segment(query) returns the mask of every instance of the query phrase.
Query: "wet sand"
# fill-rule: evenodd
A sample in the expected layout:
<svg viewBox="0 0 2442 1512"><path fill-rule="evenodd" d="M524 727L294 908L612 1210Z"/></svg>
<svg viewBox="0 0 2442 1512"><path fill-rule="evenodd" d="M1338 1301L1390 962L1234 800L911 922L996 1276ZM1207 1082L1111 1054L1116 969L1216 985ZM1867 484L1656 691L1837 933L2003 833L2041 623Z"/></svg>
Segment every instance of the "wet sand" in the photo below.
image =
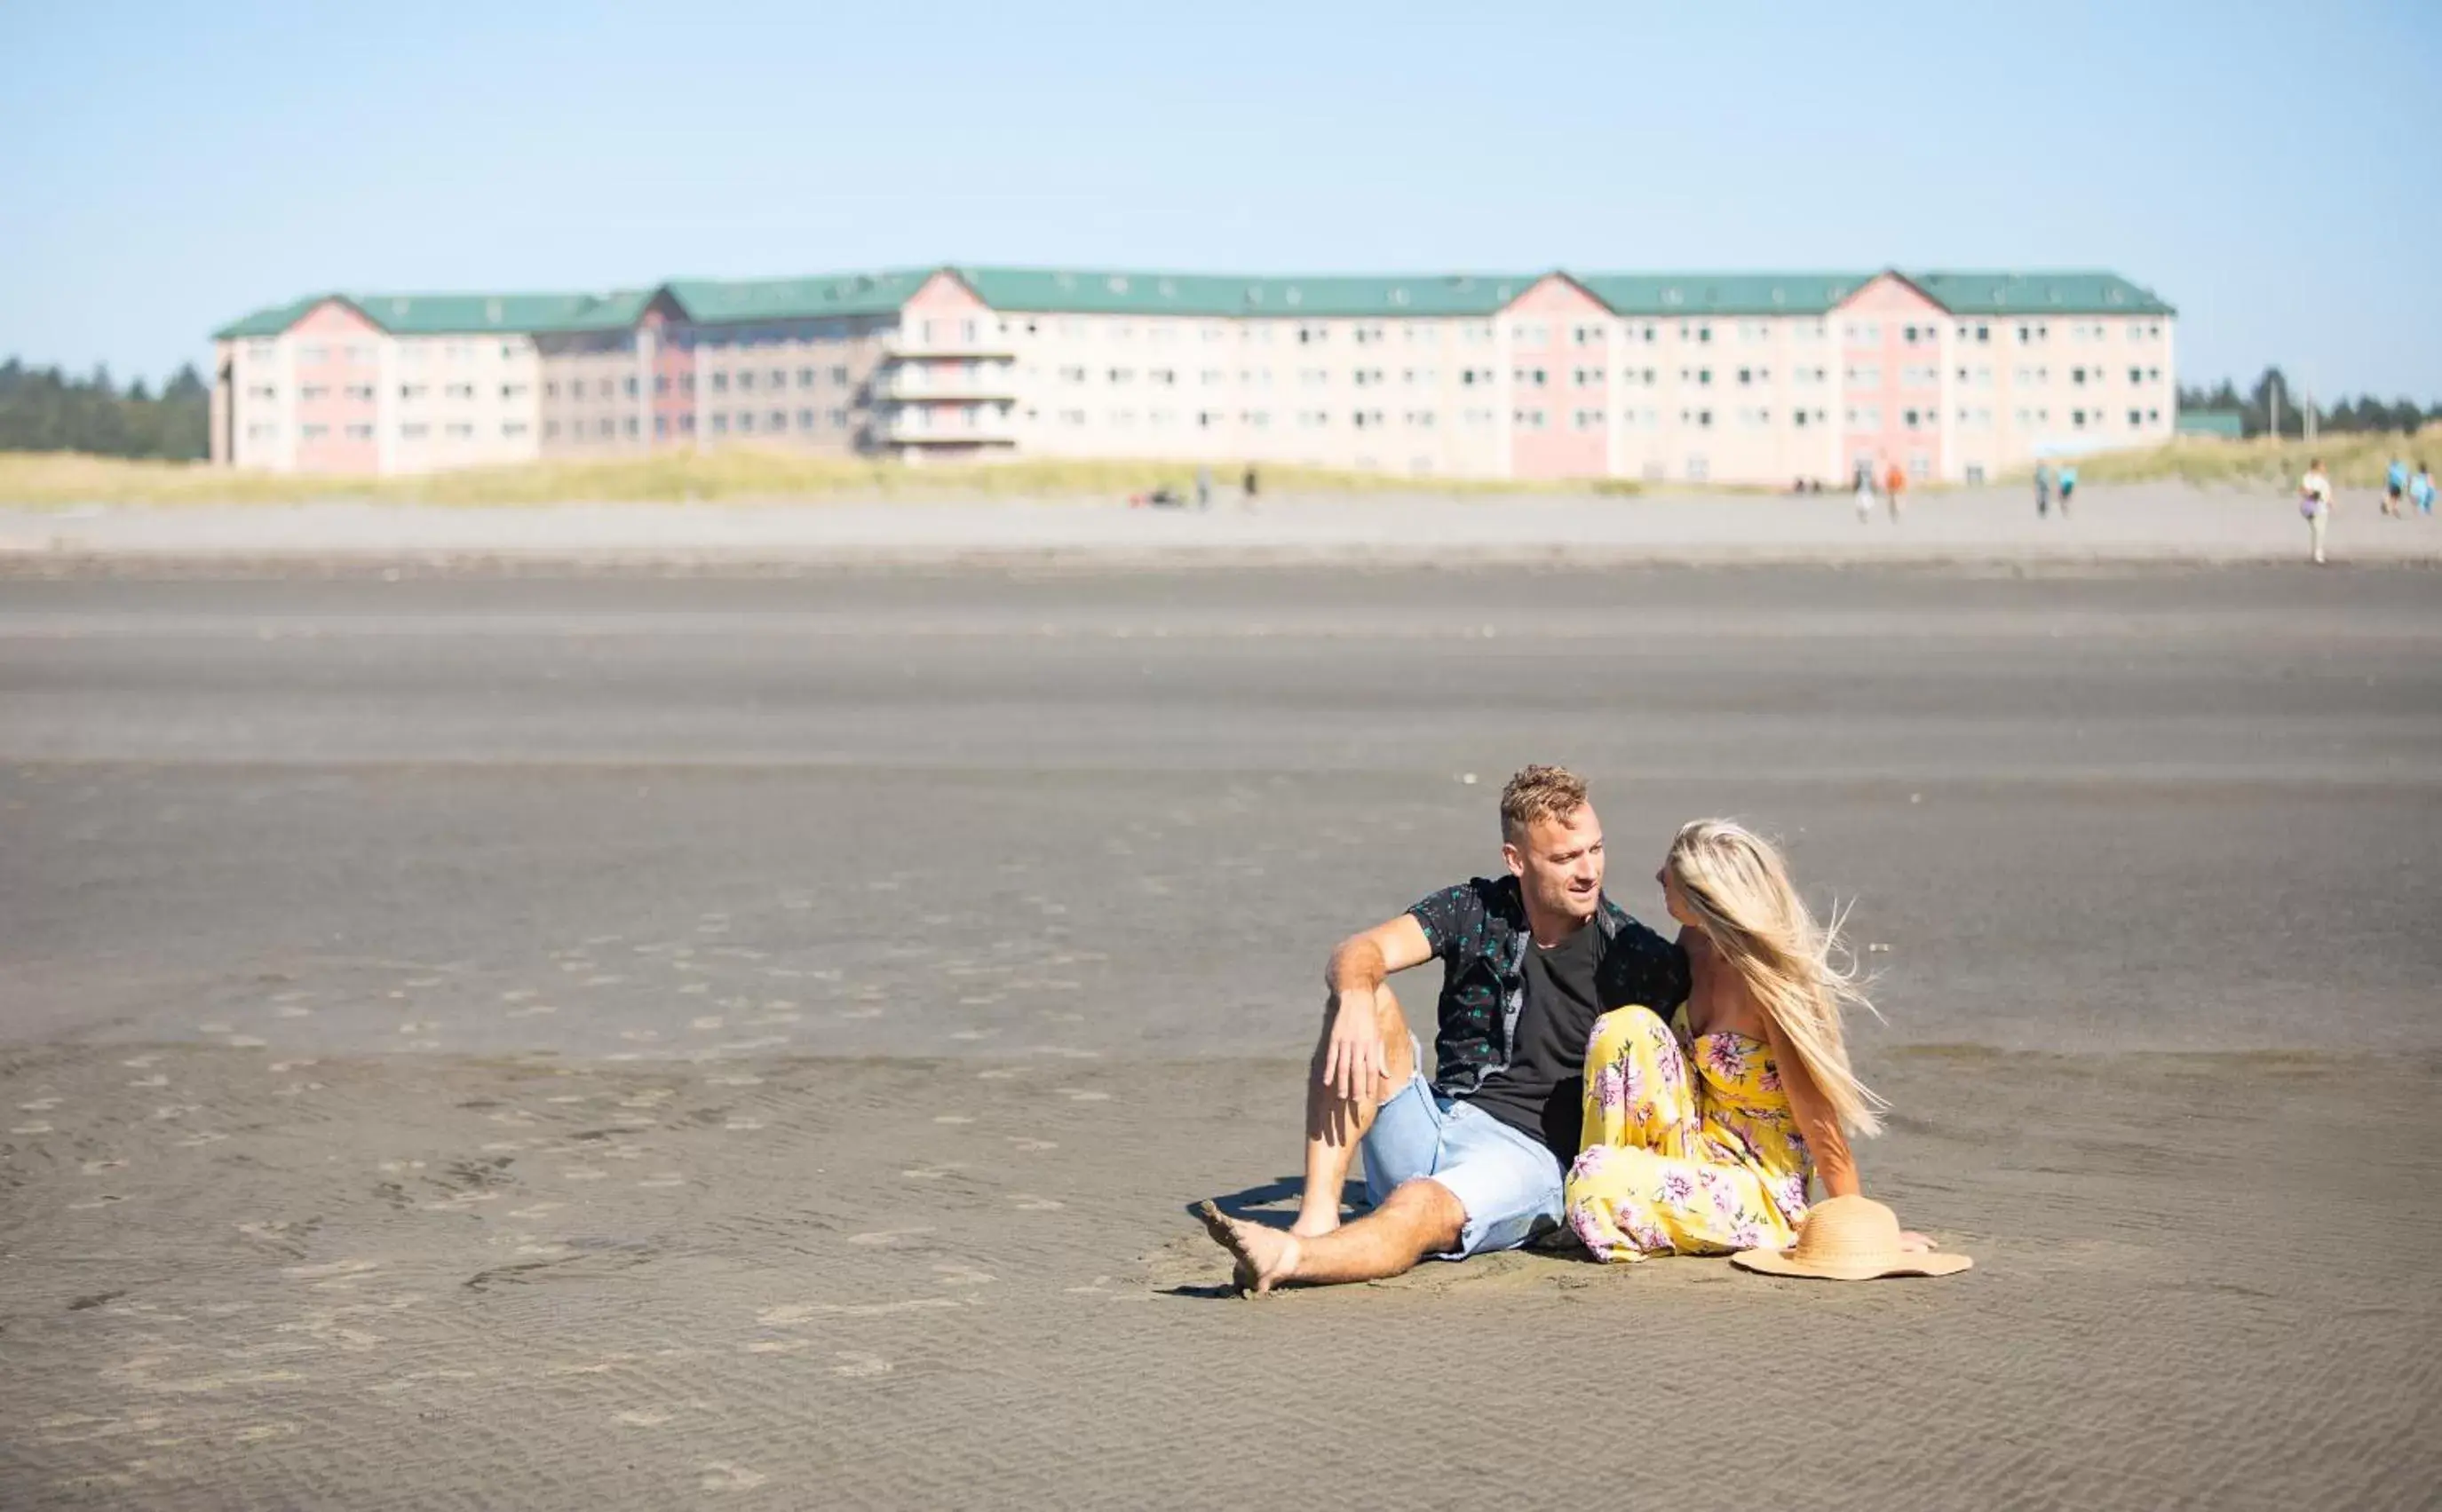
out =
<svg viewBox="0 0 2442 1512"><path fill-rule="evenodd" d="M1354 1505L1571 1497L1709 1506L1788 1495L1836 1507L2428 1506L2442 1477L2441 1320L2436 888L2442 870L2442 601L2423 574L2252 570L2014 578L1939 573L851 575L797 582L13 582L0 605L0 1505L37 1506L1245 1505L1320 1478ZM1392 1283L1245 1303L1186 1210L1199 1198L1285 1215L1320 961L1337 935L1489 861L1492 796L1509 766L1567 759L1594 777L1630 904L1676 819L1727 809L1781 830L1811 885L1850 897L1890 1023L1858 1029L1861 1067L1901 1111L1864 1157L1869 1188L1978 1266L1949 1280L1846 1287L1752 1278L1707 1260L1612 1268L1543 1254L1427 1267Z"/></svg>

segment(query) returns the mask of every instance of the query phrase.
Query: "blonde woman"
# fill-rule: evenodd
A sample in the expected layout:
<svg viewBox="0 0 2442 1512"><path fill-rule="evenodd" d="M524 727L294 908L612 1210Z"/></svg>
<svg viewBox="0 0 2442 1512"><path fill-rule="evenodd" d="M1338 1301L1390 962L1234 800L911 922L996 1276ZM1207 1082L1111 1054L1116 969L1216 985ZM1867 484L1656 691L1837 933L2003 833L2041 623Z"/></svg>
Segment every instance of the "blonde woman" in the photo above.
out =
<svg viewBox="0 0 2442 1512"><path fill-rule="evenodd" d="M1688 956L1693 983L1675 1028L1643 1006L1616 1009L1598 1019L1587 1048L1582 1149L1565 1181L1565 1219L1596 1259L1629 1261L1664 1253L1713 1253L1789 1246L1808 1207L1810 1177L1819 1177L1828 1196L1852 1195L1861 1190L1848 1139L1877 1133L1880 1100L1859 1082L1849 1062L1842 1034L1843 1007L1868 1007L1851 976L1831 960L1837 942L1809 914L1776 847L1734 822L1705 819L1684 827L1657 876ZM1922 1235L1908 1233L1902 1248L1918 1252L1932 1247Z"/></svg>

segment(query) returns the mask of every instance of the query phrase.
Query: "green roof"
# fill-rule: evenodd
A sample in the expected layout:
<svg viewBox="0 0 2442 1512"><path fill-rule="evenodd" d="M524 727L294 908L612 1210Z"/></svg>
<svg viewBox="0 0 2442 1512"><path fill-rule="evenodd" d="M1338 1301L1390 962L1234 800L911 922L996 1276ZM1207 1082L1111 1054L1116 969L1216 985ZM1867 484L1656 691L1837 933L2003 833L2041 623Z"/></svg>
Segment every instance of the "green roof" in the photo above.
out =
<svg viewBox="0 0 2442 1512"><path fill-rule="evenodd" d="M339 299L392 334L546 333L621 329L633 324L665 291L689 320L710 324L894 313L933 276L945 272L964 282L987 306L999 311L1223 317L1259 315L1322 318L1492 316L1548 275L1536 274L1249 276L1113 270L1069 270L952 265L793 279L674 281L655 290L531 294L319 295L256 312L213 333L223 339L279 335L325 300ZM1692 272L1568 275L1615 313L1631 317L1822 315L1881 274L1876 272ZM2170 315L2174 308L2150 291L2106 271L1898 273L1954 315L2090 314Z"/></svg>
<svg viewBox="0 0 2442 1512"><path fill-rule="evenodd" d="M2174 307L2148 290L2105 271L1926 271L1904 275L1953 314L2045 314L2175 315Z"/></svg>
<svg viewBox="0 0 2442 1512"><path fill-rule="evenodd" d="M1111 270L1066 270L956 266L949 268L994 310L1217 317L1261 315L1344 318L1416 316L1490 316L1540 281L1537 274L1250 276Z"/></svg>
<svg viewBox="0 0 2442 1512"><path fill-rule="evenodd" d="M1586 275L1576 280L1616 314L1653 317L1695 314L1720 316L1823 315L1877 275L1870 272L1757 272L1728 273L1700 272Z"/></svg>
<svg viewBox="0 0 2442 1512"><path fill-rule="evenodd" d="M938 270L925 267L795 279L748 280L679 280L664 285L690 319L709 323L895 313Z"/></svg>
<svg viewBox="0 0 2442 1512"><path fill-rule="evenodd" d="M393 335L436 335L483 333L535 334L624 328L633 324L652 299L652 291L621 291L609 294L324 294L258 311L213 333L217 339L277 336L321 303L335 300L351 306L380 328Z"/></svg>

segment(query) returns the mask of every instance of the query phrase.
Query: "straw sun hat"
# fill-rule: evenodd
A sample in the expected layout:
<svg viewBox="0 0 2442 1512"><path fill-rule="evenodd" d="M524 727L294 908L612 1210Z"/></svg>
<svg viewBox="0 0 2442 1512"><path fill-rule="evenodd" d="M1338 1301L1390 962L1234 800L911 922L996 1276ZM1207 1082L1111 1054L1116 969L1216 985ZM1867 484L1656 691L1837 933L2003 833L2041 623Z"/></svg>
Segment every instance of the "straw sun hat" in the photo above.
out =
<svg viewBox="0 0 2442 1512"><path fill-rule="evenodd" d="M1900 1249L1900 1226L1892 1209L1861 1195L1831 1197L1812 1207L1800 1223L1795 1243L1787 1249L1752 1249L1733 1254L1732 1264L1762 1274L1851 1281L1897 1275L1940 1276L1965 1270L1973 1264L1967 1255L1940 1252L1907 1253Z"/></svg>

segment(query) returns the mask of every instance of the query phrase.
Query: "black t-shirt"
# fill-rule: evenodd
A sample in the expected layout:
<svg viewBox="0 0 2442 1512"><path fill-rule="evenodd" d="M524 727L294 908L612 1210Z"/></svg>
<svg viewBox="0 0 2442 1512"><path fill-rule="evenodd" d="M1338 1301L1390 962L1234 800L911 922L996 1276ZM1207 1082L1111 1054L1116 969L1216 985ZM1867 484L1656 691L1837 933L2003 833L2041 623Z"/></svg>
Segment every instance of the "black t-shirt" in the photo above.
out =
<svg viewBox="0 0 2442 1512"><path fill-rule="evenodd" d="M1508 1066L1490 1075L1464 1100L1549 1147L1565 1166L1576 1157L1581 1134L1584 1052L1600 1009L1595 976L1604 943L1600 927L1591 920L1563 942L1548 949L1528 941L1523 959L1523 1000L1516 1030L1515 1052Z"/></svg>

